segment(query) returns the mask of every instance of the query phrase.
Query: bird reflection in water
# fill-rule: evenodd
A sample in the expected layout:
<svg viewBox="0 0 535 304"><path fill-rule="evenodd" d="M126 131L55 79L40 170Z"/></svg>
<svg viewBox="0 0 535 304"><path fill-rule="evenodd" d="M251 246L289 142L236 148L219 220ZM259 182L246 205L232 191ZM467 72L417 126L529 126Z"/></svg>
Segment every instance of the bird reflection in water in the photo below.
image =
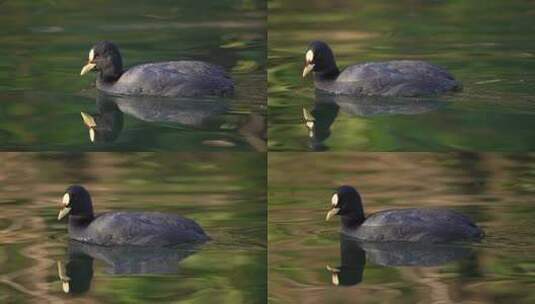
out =
<svg viewBox="0 0 535 304"><path fill-rule="evenodd" d="M81 114L84 125L88 128L90 142L97 143L113 142L116 140L123 129L124 122L123 113L125 113L140 120L152 123L161 123L178 124L185 127L202 128L218 127L223 124L222 119L217 119L228 111L229 107L225 99L219 98L179 98L171 99L167 98L147 97L115 96L99 92L96 101L97 112L93 113L82 112Z"/></svg>
<svg viewBox="0 0 535 304"><path fill-rule="evenodd" d="M475 255L472 249L459 244L434 244L420 243L398 242L364 242L342 236L340 240L340 255L341 261L340 266L336 267L326 266L331 275L331 283L336 286L353 286L362 282L365 265L367 260L373 264L392 267L430 267L443 265L452 262L471 257Z"/></svg>
<svg viewBox="0 0 535 304"><path fill-rule="evenodd" d="M90 114L85 112L81 112L82 119L86 127L88 128L90 141L94 143L105 142L112 142L117 139L123 128L124 122L123 114L118 107L116 103L108 99L104 99L98 98L96 102L97 112Z"/></svg>
<svg viewBox="0 0 535 304"><path fill-rule="evenodd" d="M70 240L68 250L68 261L64 264L60 261L57 262L58 270L58 276L61 282L63 291L68 294L73 295L78 295L86 293L90 288L93 275L93 263L94 259L100 260L106 264L106 272L112 275L164 274L170 274L179 272L179 263L186 258L198 251L201 244L197 243L183 244L176 247L164 247L156 249L152 247L139 247L127 246L107 247L83 243L76 241Z"/></svg>
<svg viewBox="0 0 535 304"><path fill-rule="evenodd" d="M310 110L303 108L303 117L306 129L307 128L310 142L309 144L312 151L324 151L328 149L324 142L331 136L331 128L340 111L352 117L368 117L398 115L417 115L436 110L446 105L446 102L431 98L405 98L393 97L365 96L361 97L338 95L333 95L317 91L315 95L314 107Z"/></svg>

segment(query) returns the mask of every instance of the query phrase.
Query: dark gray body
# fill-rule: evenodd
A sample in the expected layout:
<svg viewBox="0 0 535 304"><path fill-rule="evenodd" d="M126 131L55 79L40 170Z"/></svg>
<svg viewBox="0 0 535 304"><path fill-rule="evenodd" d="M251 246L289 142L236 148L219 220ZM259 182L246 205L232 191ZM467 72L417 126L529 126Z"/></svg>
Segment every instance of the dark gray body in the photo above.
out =
<svg viewBox="0 0 535 304"><path fill-rule="evenodd" d="M409 97L420 96L436 95L461 89L461 84L453 78L453 76L443 68L421 61L400 60L402 61L392 61L372 63L366 63L350 66L341 72L335 80L327 80L317 76L315 78L315 85L317 89L338 95L366 96L370 95L391 96L405 96Z"/></svg>
<svg viewBox="0 0 535 304"><path fill-rule="evenodd" d="M153 212L113 212L98 215L88 224L82 224L76 216L69 216L69 237L77 241L105 246L127 245L132 246L169 246L187 242L195 242L208 240L207 236L199 225L192 220L176 215Z"/></svg>
<svg viewBox="0 0 535 304"><path fill-rule="evenodd" d="M221 67L204 62L198 61L174 61L172 62L166 62L142 64L131 68L125 71L116 82L111 83L103 82L98 76L97 81L97 88L102 91L113 94L173 97L212 96L224 96L232 94L234 87L232 79L229 76Z"/></svg>
<svg viewBox="0 0 535 304"><path fill-rule="evenodd" d="M342 231L343 234L360 240L378 242L400 241L405 242L428 242L437 243L470 240L477 240L483 237L483 231L478 227L467 217L460 213L445 209L423 208L411 208L407 209L400 209L388 210L372 214L359 226L354 229L343 226Z"/></svg>

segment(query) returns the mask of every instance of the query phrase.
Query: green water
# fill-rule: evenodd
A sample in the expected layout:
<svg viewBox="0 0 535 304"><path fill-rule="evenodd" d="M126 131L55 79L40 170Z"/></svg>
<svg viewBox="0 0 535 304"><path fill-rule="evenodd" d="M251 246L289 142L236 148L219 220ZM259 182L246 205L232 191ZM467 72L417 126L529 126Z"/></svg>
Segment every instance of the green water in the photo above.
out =
<svg viewBox="0 0 535 304"><path fill-rule="evenodd" d="M520 0L506 1L346 1L333 3L322 1L274 1L269 1L268 35L269 129L269 149L275 151L299 151L320 150L343 151L440 151L463 150L486 151L527 151L533 149L535 144L532 130L535 126L535 41L532 34L535 29L533 2ZM461 93L434 99L427 103L399 100L397 108L393 109L387 105L364 104L356 98L339 101L339 108L319 109L316 119L323 121L322 130L311 138L303 120L303 108L312 111L317 107L311 78L302 79L301 74L304 63L304 54L309 42L316 39L328 41L334 52L340 68L361 62L401 59L422 59L445 67L463 83L464 89Z"/></svg>
<svg viewBox="0 0 535 304"><path fill-rule="evenodd" d="M265 155L254 153L183 154L169 153L107 153L65 154L1 153L0 160L2 167L0 179L0 303L48 302L105 303L177 302L194 303L266 303L266 260L267 256L266 233ZM92 267L90 261L71 275L71 291L79 290L77 294L64 294L56 262L68 263L74 259L68 254L69 245L66 222L56 220L60 201L66 187L74 183L82 184L91 192L95 212L120 211L157 211L178 214L196 220L213 240L194 250L183 252L178 247L174 253L187 256L168 267L165 259L157 262L158 273L148 264L152 257L164 253L165 249L151 248L133 265L124 265L131 273L113 272L106 254L93 256ZM117 265L131 257L124 254L119 256ZM87 287L75 289L75 284ZM80 284L82 278L87 284Z"/></svg>
<svg viewBox="0 0 535 304"><path fill-rule="evenodd" d="M269 155L268 223L269 269L269 298L271 303L453 303L532 303L535 299L533 272L535 268L535 234L534 229L535 157L531 154L512 155L465 153L456 154L410 153L330 153L326 154L274 153ZM355 246L348 251L341 250L338 219L325 222L325 214L330 209L332 192L343 183L358 187L363 199L364 209L367 214L386 209L416 207L435 207L450 208L470 216L487 233L482 242L461 247L465 254L438 264L417 264L410 266L388 262L384 257L392 254L398 260L402 257L411 257L422 263L440 256L420 254L418 250L367 250L364 268ZM341 258L345 259L346 275L339 275L339 286L333 285L331 273L325 268L341 266ZM453 251L449 248L443 248L442 255L451 255Z"/></svg>
<svg viewBox="0 0 535 304"><path fill-rule="evenodd" d="M153 150L192 151L234 151L265 150L264 122L265 118L266 81L265 70L266 53L265 24L266 13L264 1L95 1L88 2L58 1L24 1L0 1L0 100L0 150L76 150L123 150L149 151ZM166 119L148 120L125 113L123 127L117 137L111 142L92 144L79 112L96 112L95 74L79 75L93 43L104 39L116 42L121 50L125 67L147 62L177 60L203 60L221 65L231 73L236 85L236 95L225 102L226 109L210 113L210 122L197 125Z"/></svg>

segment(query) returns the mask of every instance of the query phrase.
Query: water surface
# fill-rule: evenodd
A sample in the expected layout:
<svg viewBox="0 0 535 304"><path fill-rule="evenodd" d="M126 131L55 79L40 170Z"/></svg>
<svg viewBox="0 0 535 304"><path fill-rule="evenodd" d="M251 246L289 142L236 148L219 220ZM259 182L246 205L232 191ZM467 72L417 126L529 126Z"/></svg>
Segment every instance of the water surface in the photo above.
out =
<svg viewBox="0 0 535 304"><path fill-rule="evenodd" d="M0 35L1 48L0 53L0 150L137 150L222 151L265 150L264 128L266 91L265 76L265 14L265 1L163 1L93 1L89 3L66 1L0 1L0 26L4 29ZM204 125L193 125L167 120L148 120L125 113L123 130L113 141L91 143L79 113L97 111L96 100L95 73L79 76L81 68L85 63L91 46L99 40L111 40L119 45L125 67L153 61L188 60L203 60L223 66L235 80L236 92L234 97L220 102L225 104L225 110L216 113L215 123Z"/></svg>
<svg viewBox="0 0 535 304"><path fill-rule="evenodd" d="M535 298L533 274L535 263L534 201L535 185L535 157L530 154L519 155L464 153L447 154L419 153L330 153L326 154L273 153L269 155L268 191L269 205L269 299L271 303L520 303L531 303ZM330 207L330 199L336 188L344 183L356 186L362 195L365 214L385 209L417 207L437 207L450 208L470 216L485 231L486 236L480 243L451 246L415 246L404 244L360 244L340 238L338 218L325 222L325 216Z"/></svg>
<svg viewBox="0 0 535 304"><path fill-rule="evenodd" d="M280 151L332 150L337 151L449 151L453 150L496 151L527 151L533 149L535 144L532 130L535 122L535 42L531 36L535 28L534 9L531 2L522 0L506 1L357 1L330 2L320 1L275 1L269 1L269 68L268 72L269 92L269 150ZM465 89L460 93L427 100L390 100L386 103L398 104L396 110L380 104L370 111L370 102L353 98L334 101L340 108L318 113L317 119L323 121L321 135L311 137L303 119L303 108L313 111L321 100L315 96L311 77L303 80L301 76L306 48L311 40L325 40L332 47L340 68L362 62L407 59L425 60L445 67L463 83Z"/></svg>
<svg viewBox="0 0 535 304"><path fill-rule="evenodd" d="M185 302L192 303L220 302L225 303L266 303L266 240L265 155L253 153L182 154L170 153L146 154L113 153L65 154L1 153L0 158L0 265L0 303L90 302L95 303ZM76 242L69 242L66 221L57 221L61 198L67 186L75 183L82 184L91 192L95 213L111 211L155 211L178 214L193 219L201 225L212 240L202 245L171 248L119 248L84 245Z"/></svg>

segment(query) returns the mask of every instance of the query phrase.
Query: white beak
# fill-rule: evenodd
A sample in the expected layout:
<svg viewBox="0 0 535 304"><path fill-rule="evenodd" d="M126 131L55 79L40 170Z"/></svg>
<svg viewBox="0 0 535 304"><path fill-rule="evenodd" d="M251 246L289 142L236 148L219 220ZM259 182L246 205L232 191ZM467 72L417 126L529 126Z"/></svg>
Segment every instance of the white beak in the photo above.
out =
<svg viewBox="0 0 535 304"><path fill-rule="evenodd" d="M61 209L59 214L58 215L58 220L60 220L66 216L71 210L71 208L67 207L65 207Z"/></svg>
<svg viewBox="0 0 535 304"><path fill-rule="evenodd" d="M314 64L308 63L307 63L303 70L302 76L303 78L307 75L313 70L314 66Z"/></svg>
<svg viewBox="0 0 535 304"><path fill-rule="evenodd" d="M80 75L83 75L87 73L96 67L96 64L91 62L88 62L82 69L80 73Z"/></svg>
<svg viewBox="0 0 535 304"><path fill-rule="evenodd" d="M334 268L327 265L327 270L331 272L331 276L332 276L331 280L333 285L338 286L339 284L339 280L338 273L341 271L337 268Z"/></svg>
<svg viewBox="0 0 535 304"><path fill-rule="evenodd" d="M70 285L69 284L70 278L66 275L61 262L57 260L58 274L59 277L62 282L62 289L65 293L69 293L70 289Z"/></svg>
<svg viewBox="0 0 535 304"><path fill-rule="evenodd" d="M332 273L332 279L331 277L332 283L333 285L337 286L339 285L339 281L338 274L335 272Z"/></svg>
<svg viewBox="0 0 535 304"><path fill-rule="evenodd" d="M93 116L90 115L84 112L80 112L81 115L84 123L87 127L92 128L96 127L96 123Z"/></svg>
<svg viewBox="0 0 535 304"><path fill-rule="evenodd" d="M332 209L327 213L326 217L326 221L329 221L334 215L338 214L338 213L340 210L340 208L334 208Z"/></svg>
<svg viewBox="0 0 535 304"><path fill-rule="evenodd" d="M63 283L62 281L62 289L64 292L64 293L68 294L70 290L70 286L68 281L64 281Z"/></svg>
<svg viewBox="0 0 535 304"><path fill-rule="evenodd" d="M90 142L91 141L93 144L95 141L95 132L94 128L90 128L89 131Z"/></svg>

